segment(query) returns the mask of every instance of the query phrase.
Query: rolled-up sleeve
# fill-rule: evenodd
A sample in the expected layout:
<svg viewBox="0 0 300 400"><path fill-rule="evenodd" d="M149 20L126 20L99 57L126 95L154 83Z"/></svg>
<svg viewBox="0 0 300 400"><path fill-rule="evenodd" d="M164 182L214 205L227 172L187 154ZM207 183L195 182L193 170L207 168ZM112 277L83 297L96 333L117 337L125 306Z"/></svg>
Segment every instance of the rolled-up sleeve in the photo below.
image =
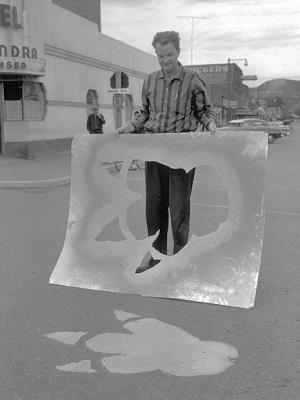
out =
<svg viewBox="0 0 300 400"><path fill-rule="evenodd" d="M144 81L142 92L142 108L140 111L140 113L137 118L130 122L134 125L136 131L138 132L142 130L145 124L148 120L150 116L150 110L148 90L150 77L148 76Z"/></svg>
<svg viewBox="0 0 300 400"><path fill-rule="evenodd" d="M99 115L101 123L104 124L106 123L104 116L101 114Z"/></svg>
<svg viewBox="0 0 300 400"><path fill-rule="evenodd" d="M194 115L198 122L202 123L207 129L210 122L215 122L215 117L212 109L212 105L207 93L205 86L203 82L199 77L195 75L193 81L193 85L194 107Z"/></svg>

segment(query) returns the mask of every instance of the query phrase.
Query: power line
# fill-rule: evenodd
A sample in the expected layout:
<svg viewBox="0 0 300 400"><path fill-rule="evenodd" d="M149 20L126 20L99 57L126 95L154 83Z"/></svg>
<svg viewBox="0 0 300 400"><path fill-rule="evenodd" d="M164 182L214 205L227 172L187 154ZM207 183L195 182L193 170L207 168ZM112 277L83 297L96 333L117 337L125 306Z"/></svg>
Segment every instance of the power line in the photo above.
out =
<svg viewBox="0 0 300 400"><path fill-rule="evenodd" d="M209 19L208 17L190 16L179 16L179 18L181 18L188 19L191 23L191 43L191 65L193 65L193 54L194 36L194 21L197 20L205 20Z"/></svg>

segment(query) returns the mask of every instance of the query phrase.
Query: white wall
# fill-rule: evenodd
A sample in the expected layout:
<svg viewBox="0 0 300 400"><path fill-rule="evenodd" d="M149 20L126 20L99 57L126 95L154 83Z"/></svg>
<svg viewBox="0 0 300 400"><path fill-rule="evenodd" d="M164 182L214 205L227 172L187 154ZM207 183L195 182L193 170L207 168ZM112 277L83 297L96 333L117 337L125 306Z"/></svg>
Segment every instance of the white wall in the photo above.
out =
<svg viewBox="0 0 300 400"><path fill-rule="evenodd" d="M150 54L127 45L119 41L98 32L98 28L97 24L91 22L58 6L54 5L51 0L25 0L25 4L29 11L30 19L29 33L31 38L38 39L41 45L48 43L57 47L70 50L91 57L96 58L126 67L145 72L151 72L157 68L156 58ZM39 37L35 36L37 31L39 32Z"/></svg>
<svg viewBox="0 0 300 400"><path fill-rule="evenodd" d="M29 47L34 47L38 49L38 57L47 59L46 76L37 79L44 83L49 103L44 121L4 121L5 141L21 141L51 139L71 137L75 134L85 134L87 113L86 108L83 104L72 105L72 103L85 103L88 89L97 89L101 111L106 119L105 131L110 131L114 129L112 110L112 94L107 92L110 87L109 80L114 71L104 69L76 62L45 53L45 44L61 49L115 65L124 68L129 77L130 85L130 91L134 99L134 106L140 105L143 78L139 73L146 74L158 69L156 57L100 33L97 25L60 7L53 4L51 0L25 0L25 6L28 11L28 19ZM6 29L6 41L9 41L9 35L14 35L11 39L13 44L22 45L22 30L14 31L10 30L9 34ZM126 69L133 70L131 75ZM62 105L68 101L67 107ZM14 0L19 4L21 0Z"/></svg>

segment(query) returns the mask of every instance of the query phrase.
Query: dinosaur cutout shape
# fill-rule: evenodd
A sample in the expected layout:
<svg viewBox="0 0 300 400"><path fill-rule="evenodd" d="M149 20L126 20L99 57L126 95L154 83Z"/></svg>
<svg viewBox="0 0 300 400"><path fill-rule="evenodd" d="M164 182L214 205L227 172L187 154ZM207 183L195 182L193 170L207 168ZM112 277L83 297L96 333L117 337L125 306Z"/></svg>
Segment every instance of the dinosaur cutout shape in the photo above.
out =
<svg viewBox="0 0 300 400"><path fill-rule="evenodd" d="M234 364L234 360L239 356L237 349L224 343L212 341L203 341L198 338L175 326L154 318L145 318L120 310L115 310L114 314L117 319L124 322L123 328L130 333L102 333L86 340L85 345L95 353L111 354L100 359L102 364L111 373L127 374L149 372L159 370L164 373L181 377L219 374ZM92 368L90 359L56 367L60 370L72 372L95 372L96 367ZM44 335L48 338L61 341L56 333ZM94 360L93 364L98 365ZM72 333L77 336L76 332Z"/></svg>
<svg viewBox="0 0 300 400"><path fill-rule="evenodd" d="M50 283L83 288L153 296L174 298L247 308L254 306L263 241L264 225L265 164L267 151L267 135L261 132L220 132L215 136L183 133L160 135L126 135L118 139L108 135L77 136L73 141L73 147L70 209L68 227L62 253L50 278ZM149 237L138 238L129 230L127 222L127 210L141 200L143 196L129 189L127 182L128 169L133 159L141 159L161 162L173 168L183 168L188 171L195 167L208 166L214 168L221 178L228 197L228 208L227 217L214 232L202 236L192 235L187 245L175 255L167 256L155 250L152 245L159 233ZM140 266L145 256L149 251L153 258L161 261L155 267L140 274L135 274L136 267ZM104 240L103 233L107 226L117 222L124 240ZM120 176L111 174L100 165L117 160L124 161Z"/></svg>

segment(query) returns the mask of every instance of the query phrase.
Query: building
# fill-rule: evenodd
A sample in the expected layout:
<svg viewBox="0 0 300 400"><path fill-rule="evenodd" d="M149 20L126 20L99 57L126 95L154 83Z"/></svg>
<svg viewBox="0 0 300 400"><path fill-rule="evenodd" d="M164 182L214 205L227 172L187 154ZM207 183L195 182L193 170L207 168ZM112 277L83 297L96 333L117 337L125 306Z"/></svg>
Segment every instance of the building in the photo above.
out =
<svg viewBox="0 0 300 400"><path fill-rule="evenodd" d="M101 17L100 0L87 0L80 2L75 0L0 0L0 150L1 154L31 157L37 154L69 150L72 137L76 134L86 134L86 120L92 104L99 103L101 111L107 122L104 127L106 132L115 129L131 117L134 110L140 108L143 81L147 74L158 68L156 57L116 40L101 33Z"/></svg>
<svg viewBox="0 0 300 400"><path fill-rule="evenodd" d="M234 63L227 62L222 64L192 65L186 67L198 73L205 83L210 97L213 104L219 125L224 125L231 119L235 118L240 111L248 109L248 102L249 98L247 85L243 84L243 71Z"/></svg>
<svg viewBox="0 0 300 400"><path fill-rule="evenodd" d="M284 119L289 117L289 113L285 104L282 97L282 92L277 95L275 90L270 87L269 86L272 81L268 81L257 87L250 89L250 94L251 98L252 108L257 110L258 116L268 121L272 121Z"/></svg>

